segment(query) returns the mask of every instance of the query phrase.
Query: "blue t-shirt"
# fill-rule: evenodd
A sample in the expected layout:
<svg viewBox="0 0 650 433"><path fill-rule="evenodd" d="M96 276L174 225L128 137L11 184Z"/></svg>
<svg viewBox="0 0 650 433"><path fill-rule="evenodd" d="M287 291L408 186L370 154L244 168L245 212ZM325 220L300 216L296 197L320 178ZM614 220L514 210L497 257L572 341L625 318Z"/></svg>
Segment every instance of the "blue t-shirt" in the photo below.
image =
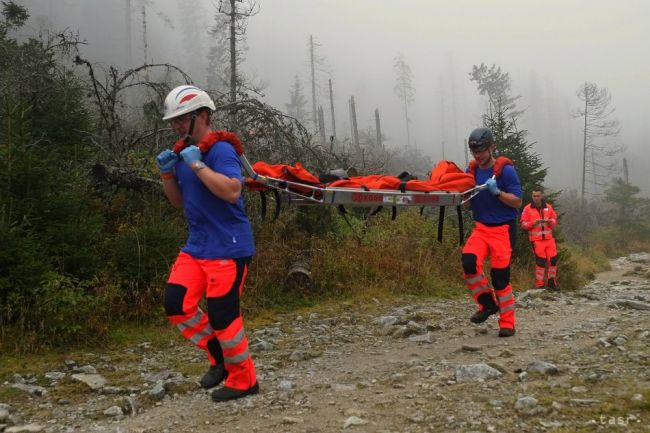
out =
<svg viewBox="0 0 650 433"><path fill-rule="evenodd" d="M189 236L182 251L200 259L229 259L249 257L255 254L254 242L251 226L244 207L243 194L234 205L219 198L210 192L188 165L181 160L175 166L176 175L183 197L183 204L189 227ZM223 140L213 145L209 151L203 155L202 161L213 170L230 178L235 178L243 181L240 161L236 152L231 144Z"/></svg>
<svg viewBox="0 0 650 433"><path fill-rule="evenodd" d="M484 189L471 200L472 210L474 220L486 224L501 224L516 220L518 214L518 210L503 203L486 189ZM496 179L498 188L504 192L512 193L521 199L522 195L521 184L515 169L512 165L504 165L501 176ZM484 184L493 174L493 167L482 169L477 166L475 176L476 185Z"/></svg>

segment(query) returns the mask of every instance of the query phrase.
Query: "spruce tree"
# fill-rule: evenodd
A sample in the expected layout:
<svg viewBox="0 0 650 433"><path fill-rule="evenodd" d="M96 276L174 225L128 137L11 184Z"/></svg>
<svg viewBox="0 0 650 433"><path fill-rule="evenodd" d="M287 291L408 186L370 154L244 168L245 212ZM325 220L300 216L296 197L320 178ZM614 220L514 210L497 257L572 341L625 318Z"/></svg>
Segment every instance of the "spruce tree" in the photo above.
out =
<svg viewBox="0 0 650 433"><path fill-rule="evenodd" d="M490 106L490 110L484 117L484 126L490 128L494 134L497 145L496 154L506 156L512 160L518 172L524 194L524 200L528 202L527 197L534 187L543 185L547 173L547 169L543 167L541 157L534 151L532 143L529 143L526 137L528 134L528 130L519 130L516 126L516 118L507 116L508 108L506 107L499 109Z"/></svg>
<svg viewBox="0 0 650 433"><path fill-rule="evenodd" d="M298 76L296 74L294 83L289 92L290 94L290 102L285 105L287 113L298 121L303 124L306 122L308 113L306 109L307 101L305 97L302 85Z"/></svg>
<svg viewBox="0 0 650 433"><path fill-rule="evenodd" d="M512 159L519 175L521 183L525 201L529 201L528 197L533 187L543 185L548 170L543 167L541 157L533 150L533 143L529 143L527 139L528 131L517 129L516 120L523 111L516 108L516 102L521 96L511 96L511 81L508 73L502 71L500 67L493 65L489 68L482 62L480 66L474 65L469 80L476 81L479 94L488 96L488 111L483 117L484 126L490 128L495 136L497 147L496 155L502 155Z"/></svg>

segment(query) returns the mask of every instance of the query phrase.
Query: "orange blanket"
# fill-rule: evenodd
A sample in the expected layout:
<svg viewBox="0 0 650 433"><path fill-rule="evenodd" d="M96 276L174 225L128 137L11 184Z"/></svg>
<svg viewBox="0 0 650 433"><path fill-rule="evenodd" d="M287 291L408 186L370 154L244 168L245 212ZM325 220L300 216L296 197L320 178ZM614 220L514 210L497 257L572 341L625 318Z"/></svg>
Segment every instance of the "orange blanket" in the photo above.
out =
<svg viewBox="0 0 650 433"><path fill-rule="evenodd" d="M339 180L326 184L320 182L318 178L303 167L300 163L296 163L295 167L281 164L271 165L261 161L254 164L253 168L258 174L284 180L321 187L330 187L349 188L365 190L380 189L397 190L419 192L432 192L436 191L453 192L464 192L474 187L474 176L461 170L454 162L442 160L433 169L428 180L415 180L403 181L396 176L379 175L358 176ZM248 178L246 184L249 189L256 190L265 190L265 186ZM310 190L292 186L290 189L302 192Z"/></svg>

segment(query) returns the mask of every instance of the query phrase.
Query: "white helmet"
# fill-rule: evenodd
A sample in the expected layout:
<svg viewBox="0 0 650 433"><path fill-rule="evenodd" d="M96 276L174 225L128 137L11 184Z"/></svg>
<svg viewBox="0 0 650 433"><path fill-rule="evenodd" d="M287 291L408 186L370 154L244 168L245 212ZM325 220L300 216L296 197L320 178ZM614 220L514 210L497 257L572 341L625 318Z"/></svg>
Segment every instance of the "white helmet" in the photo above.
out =
<svg viewBox="0 0 650 433"><path fill-rule="evenodd" d="M164 115L163 120L169 120L204 107L214 111L216 108L214 103L208 94L204 91L194 86L188 85L184 85L174 88L167 96L164 103Z"/></svg>

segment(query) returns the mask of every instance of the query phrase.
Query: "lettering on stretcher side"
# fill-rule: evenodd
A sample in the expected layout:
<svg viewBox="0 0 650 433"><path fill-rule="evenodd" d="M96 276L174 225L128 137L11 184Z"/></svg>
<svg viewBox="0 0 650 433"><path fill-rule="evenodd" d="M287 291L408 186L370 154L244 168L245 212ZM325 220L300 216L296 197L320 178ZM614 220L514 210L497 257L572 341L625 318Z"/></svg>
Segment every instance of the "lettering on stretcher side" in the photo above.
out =
<svg viewBox="0 0 650 433"><path fill-rule="evenodd" d="M440 202L440 196L436 195L426 194L422 194L424 195L416 195L414 198L414 202L418 204L432 203L436 203Z"/></svg>
<svg viewBox="0 0 650 433"><path fill-rule="evenodd" d="M351 194L351 200L354 202L382 202L383 200L383 195L379 194L369 194L361 192L355 192Z"/></svg>
<svg viewBox="0 0 650 433"><path fill-rule="evenodd" d="M412 203L417 204L435 204L440 202L440 196L432 194L404 195L396 195L370 194L366 192L355 192L351 194L351 201L359 203L374 203L397 204L407 205Z"/></svg>

